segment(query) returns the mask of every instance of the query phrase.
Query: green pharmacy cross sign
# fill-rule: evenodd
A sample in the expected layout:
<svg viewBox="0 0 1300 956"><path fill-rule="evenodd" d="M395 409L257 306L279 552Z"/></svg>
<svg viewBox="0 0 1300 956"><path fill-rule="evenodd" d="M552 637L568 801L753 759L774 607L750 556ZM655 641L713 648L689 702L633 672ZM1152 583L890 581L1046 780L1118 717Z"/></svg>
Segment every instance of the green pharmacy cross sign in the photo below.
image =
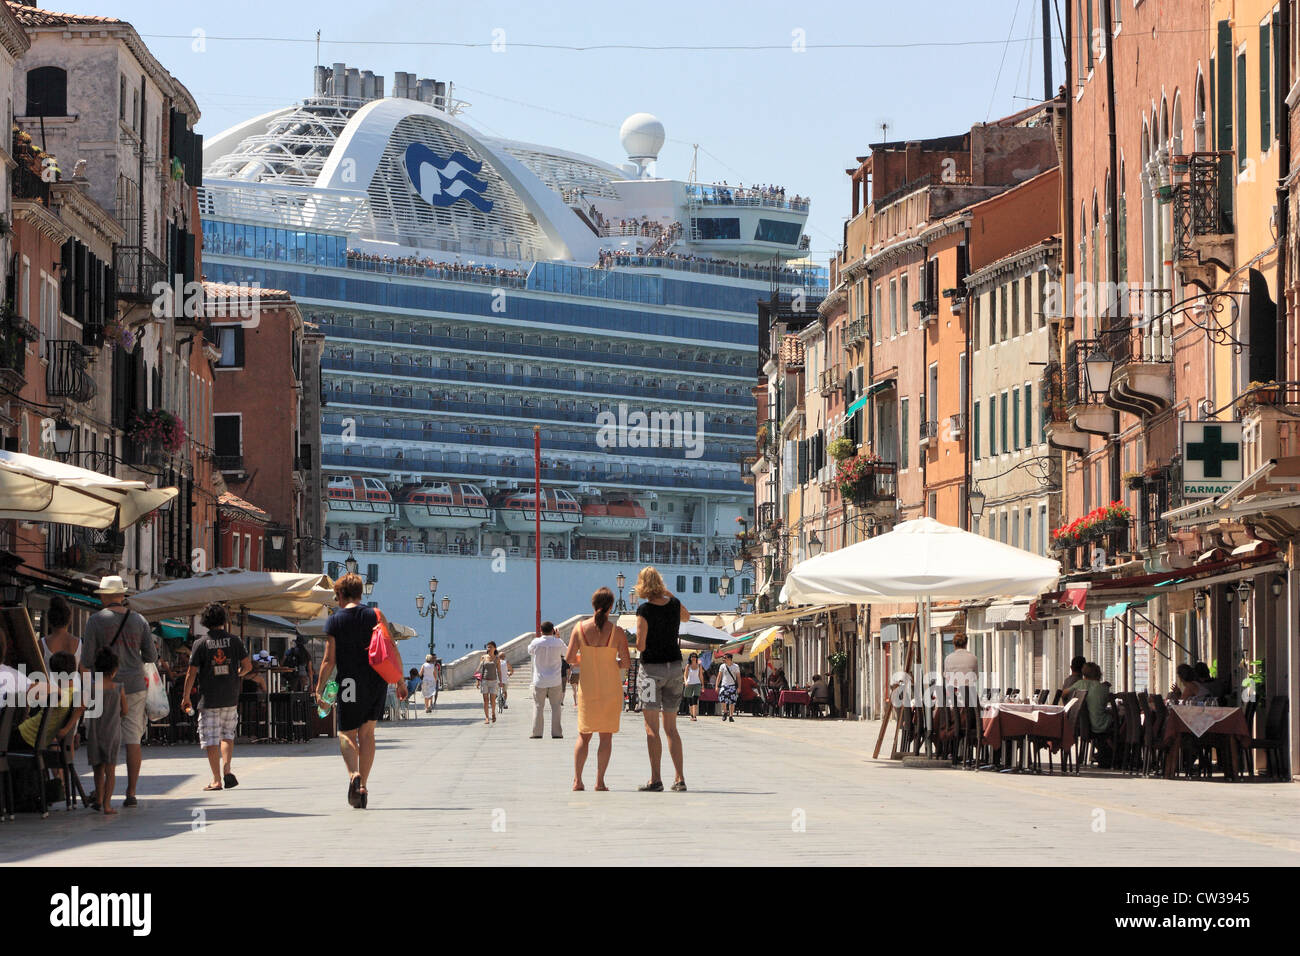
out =
<svg viewBox="0 0 1300 956"><path fill-rule="evenodd" d="M1223 495L1243 479L1242 424L1232 422L1198 421L1182 423L1184 497L1189 499Z"/></svg>

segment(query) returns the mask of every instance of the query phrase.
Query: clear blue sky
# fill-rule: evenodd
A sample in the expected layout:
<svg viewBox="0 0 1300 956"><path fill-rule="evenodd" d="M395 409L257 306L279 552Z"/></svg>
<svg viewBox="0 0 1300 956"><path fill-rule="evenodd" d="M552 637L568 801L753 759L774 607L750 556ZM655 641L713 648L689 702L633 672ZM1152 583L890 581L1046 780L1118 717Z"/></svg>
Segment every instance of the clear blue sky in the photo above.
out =
<svg viewBox="0 0 1300 956"><path fill-rule="evenodd" d="M698 173L702 180L769 182L812 198L811 243L819 263L837 247L850 196L844 171L881 136L880 123L889 123L889 139L952 134L1023 107L1042 93L1040 0L860 0L856 3L690 2L670 0L650 4L449 2L374 0L233 0L162 3L154 0L43 0L44 7L131 21L163 64L191 90L203 111L199 130L209 136L241 120L310 95L316 31L321 30L320 62L340 61L387 77L400 70L455 83L459 96L473 104L464 118L487 133L563 147L620 163L617 127L631 112L650 111L664 122L668 138L657 167L662 175L686 178L693 142L701 145ZM529 50L527 43L563 45L628 44L651 46L771 46L763 50ZM818 48L830 44L928 44L874 49ZM497 31L504 31L505 52L489 49ZM206 34L205 51L193 50L195 29ZM263 42L251 37L292 38L311 42ZM1063 77L1058 40L1054 84ZM791 50L801 30L806 52ZM486 44L478 49L429 42Z"/></svg>

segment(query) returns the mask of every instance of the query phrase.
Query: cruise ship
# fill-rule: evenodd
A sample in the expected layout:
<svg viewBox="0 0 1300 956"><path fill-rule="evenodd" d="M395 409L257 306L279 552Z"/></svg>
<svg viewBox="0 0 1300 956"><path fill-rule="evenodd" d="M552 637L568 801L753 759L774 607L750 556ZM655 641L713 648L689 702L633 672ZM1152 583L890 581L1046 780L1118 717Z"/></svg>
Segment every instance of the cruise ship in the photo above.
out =
<svg viewBox="0 0 1300 956"><path fill-rule="evenodd" d="M206 278L288 291L326 338L321 372L324 559L328 572L352 555L377 580L372 599L394 620L420 628L414 599L434 576L451 612L436 623L437 653L450 658L533 629L533 558L542 551L543 616L558 621L589 610L590 593L653 563L689 608L706 613L730 610L755 586L748 566L725 598L718 594L720 577L732 575L738 533L753 522L752 490L739 463L754 453L759 301L824 296L826 274L806 262L808 201L783 190L662 178L655 168L665 129L651 114L634 114L620 128L623 161L610 162L559 148L487 136L474 127L451 84L397 72L387 96L383 77L339 63L315 68L313 94L302 102L252 118L206 141L201 205ZM541 428L542 494L534 497L533 428Z"/></svg>

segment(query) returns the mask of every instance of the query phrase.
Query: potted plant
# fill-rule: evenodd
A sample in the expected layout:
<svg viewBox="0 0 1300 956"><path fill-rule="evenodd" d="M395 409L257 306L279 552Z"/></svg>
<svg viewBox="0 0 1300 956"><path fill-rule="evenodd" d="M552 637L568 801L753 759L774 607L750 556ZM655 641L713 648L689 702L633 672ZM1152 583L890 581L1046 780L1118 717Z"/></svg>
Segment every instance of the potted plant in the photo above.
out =
<svg viewBox="0 0 1300 956"><path fill-rule="evenodd" d="M158 449L169 454L174 454L183 448L186 437L184 423L177 417L162 409L148 409L135 415L131 420L127 429L128 436L132 441L152 449Z"/></svg>
<svg viewBox="0 0 1300 956"><path fill-rule="evenodd" d="M836 480L838 488L842 497L854 503L860 503L874 490L875 484L873 478L877 470L876 466L882 463L877 455L859 455L839 461L837 467Z"/></svg>
<svg viewBox="0 0 1300 956"><path fill-rule="evenodd" d="M1275 381L1262 382L1252 381L1247 391L1247 401L1249 405L1274 405L1278 403L1281 389Z"/></svg>
<svg viewBox="0 0 1300 956"><path fill-rule="evenodd" d="M853 456L855 449L853 442L846 437L841 436L830 443L827 449L828 453L832 459L838 462L842 461Z"/></svg>
<svg viewBox="0 0 1300 956"><path fill-rule="evenodd" d="M828 664L831 671L837 675L843 673L847 666L848 662L848 654L840 649L828 655Z"/></svg>

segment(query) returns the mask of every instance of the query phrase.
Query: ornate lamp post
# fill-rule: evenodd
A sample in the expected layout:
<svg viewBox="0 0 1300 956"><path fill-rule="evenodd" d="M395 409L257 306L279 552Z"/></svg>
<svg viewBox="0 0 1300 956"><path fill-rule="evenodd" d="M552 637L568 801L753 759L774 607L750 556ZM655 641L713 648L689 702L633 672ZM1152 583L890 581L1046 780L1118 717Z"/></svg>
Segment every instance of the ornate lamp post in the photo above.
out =
<svg viewBox="0 0 1300 956"><path fill-rule="evenodd" d="M626 603L623 596L626 583L626 576L620 571L616 577L616 583L618 591L618 597L614 609L614 614L617 615L628 613L630 609Z"/></svg>
<svg viewBox="0 0 1300 956"><path fill-rule="evenodd" d="M435 651L435 632L436 620L446 617L449 612L450 604L450 597L443 595L440 610L436 598L438 582L436 577L431 577L428 584L429 590L429 599L427 611L425 607L425 597L422 593L415 596L417 611L421 617L428 617L430 621L429 654L433 655Z"/></svg>

